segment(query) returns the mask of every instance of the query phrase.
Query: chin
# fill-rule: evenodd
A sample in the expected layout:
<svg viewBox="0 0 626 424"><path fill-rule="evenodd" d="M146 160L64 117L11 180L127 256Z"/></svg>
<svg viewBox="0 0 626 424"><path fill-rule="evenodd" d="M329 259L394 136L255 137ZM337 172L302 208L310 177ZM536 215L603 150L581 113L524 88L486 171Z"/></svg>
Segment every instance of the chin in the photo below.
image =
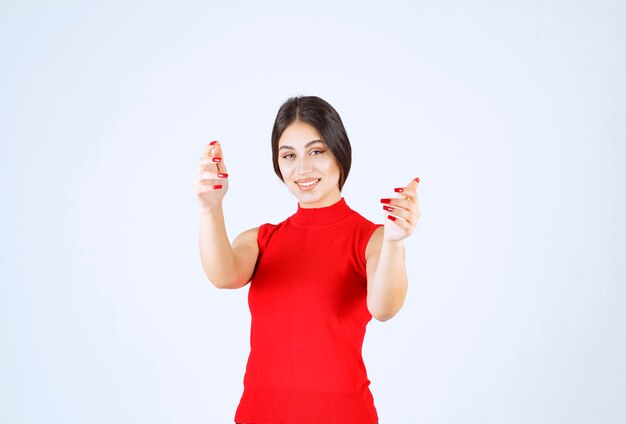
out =
<svg viewBox="0 0 626 424"><path fill-rule="evenodd" d="M311 192L305 193L297 192L298 189L296 187L296 192L291 192L301 205L310 205L315 208L322 207L320 204L323 204L328 207L330 204L335 202L330 200L333 196L332 193L324 192L326 193L318 192L320 193Z"/></svg>
<svg viewBox="0 0 626 424"><path fill-rule="evenodd" d="M307 192L302 192L297 185L289 188L289 190L294 197L300 202L311 203L309 202L314 202L320 199L322 197L313 191Z"/></svg>
<svg viewBox="0 0 626 424"><path fill-rule="evenodd" d="M299 203L307 204L312 203L316 203L322 200L322 196L317 195L313 193L301 193L295 192L297 193L292 193Z"/></svg>

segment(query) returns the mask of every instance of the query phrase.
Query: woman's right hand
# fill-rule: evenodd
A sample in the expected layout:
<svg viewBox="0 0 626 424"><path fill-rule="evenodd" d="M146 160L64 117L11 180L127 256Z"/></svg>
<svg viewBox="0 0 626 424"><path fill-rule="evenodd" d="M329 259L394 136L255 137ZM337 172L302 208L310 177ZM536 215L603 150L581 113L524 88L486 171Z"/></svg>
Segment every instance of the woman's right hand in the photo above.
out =
<svg viewBox="0 0 626 424"><path fill-rule="evenodd" d="M226 167L224 163L222 151L221 147L218 141L213 141L206 146L202 155L199 160L199 164L196 181L194 187L194 191L199 201L201 210L211 211L220 206L225 195L228 189L228 176Z"/></svg>

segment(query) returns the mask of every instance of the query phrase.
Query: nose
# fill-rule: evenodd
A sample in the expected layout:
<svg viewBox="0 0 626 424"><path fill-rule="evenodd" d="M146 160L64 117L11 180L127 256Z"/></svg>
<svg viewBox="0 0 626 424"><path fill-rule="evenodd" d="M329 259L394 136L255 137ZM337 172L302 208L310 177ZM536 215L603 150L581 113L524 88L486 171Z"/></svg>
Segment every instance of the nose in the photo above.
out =
<svg viewBox="0 0 626 424"><path fill-rule="evenodd" d="M300 175L305 175L311 172L313 168L311 160L309 156L307 155L302 155L299 160L298 165L298 171Z"/></svg>

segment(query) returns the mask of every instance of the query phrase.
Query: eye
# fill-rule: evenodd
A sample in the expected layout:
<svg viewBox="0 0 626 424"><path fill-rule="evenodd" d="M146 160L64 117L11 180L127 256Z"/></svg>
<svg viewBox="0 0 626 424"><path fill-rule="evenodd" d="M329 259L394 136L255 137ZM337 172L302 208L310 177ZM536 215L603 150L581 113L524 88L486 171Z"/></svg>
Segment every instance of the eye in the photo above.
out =
<svg viewBox="0 0 626 424"><path fill-rule="evenodd" d="M325 152L326 151L322 150L314 149L316 150L312 150L310 154L316 156L314 155L318 155L321 154Z"/></svg>
<svg viewBox="0 0 626 424"><path fill-rule="evenodd" d="M284 154L283 159L290 159L295 156L294 155L293 153L292 153L290 153L285 155Z"/></svg>

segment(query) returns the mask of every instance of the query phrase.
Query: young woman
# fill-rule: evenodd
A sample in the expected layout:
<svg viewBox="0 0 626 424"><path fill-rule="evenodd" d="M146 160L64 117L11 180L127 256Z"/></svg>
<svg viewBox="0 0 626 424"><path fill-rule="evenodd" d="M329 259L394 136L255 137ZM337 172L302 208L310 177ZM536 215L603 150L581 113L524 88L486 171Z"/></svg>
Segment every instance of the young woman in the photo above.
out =
<svg viewBox="0 0 626 424"><path fill-rule="evenodd" d="M351 209L340 194L351 166L351 146L340 116L332 106L318 96L289 98L279 109L272 132L272 158L275 172L298 202L297 211L280 224L265 224L243 232L230 244L225 228L222 203L228 188L228 176L221 145L216 140L208 144L201 157L194 191L200 203L200 252L203 268L210 281L218 288L241 288L250 282L248 298L251 315L251 347L244 378L244 390L234 418L237 423L360 424L376 424L378 419L361 353L366 326L372 317L384 322L394 316L403 305L407 289L407 280L403 240L412 234L420 215L416 191L420 178L394 189L396 196L379 200L386 213L385 225L372 223Z"/></svg>

